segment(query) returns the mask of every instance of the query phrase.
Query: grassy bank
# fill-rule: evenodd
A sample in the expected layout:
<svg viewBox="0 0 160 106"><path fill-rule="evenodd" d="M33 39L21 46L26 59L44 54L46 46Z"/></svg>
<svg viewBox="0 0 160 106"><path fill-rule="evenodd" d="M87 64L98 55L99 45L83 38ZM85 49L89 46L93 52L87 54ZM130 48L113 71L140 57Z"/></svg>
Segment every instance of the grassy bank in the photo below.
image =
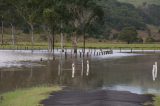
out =
<svg viewBox="0 0 160 106"><path fill-rule="evenodd" d="M150 50L159 49L160 51L160 44L116 44L118 43L113 44L109 43L100 42L98 43L86 43L86 48L97 48L97 49L101 48L108 49L106 48L118 49L122 48L123 49L131 49L129 48L136 49L142 49L147 50L148 48L148 50L152 49ZM10 45L0 45L0 49L12 49L21 50L30 49L28 50L32 49L32 45L29 43L18 43L18 44L14 46ZM42 43L35 43L34 48L34 50L37 50L48 49L48 44L44 42ZM66 43L65 46L65 48L72 48L72 44L70 43ZM83 48L83 43L78 43L78 48ZM60 43L56 43L55 46L55 48L60 48Z"/></svg>
<svg viewBox="0 0 160 106"><path fill-rule="evenodd" d="M138 49L143 49L141 48L146 49L160 49L160 44L114 44L100 43L90 43L86 44L86 47L93 48L109 48L118 49L120 48L125 49L129 49L127 48L131 49L129 48Z"/></svg>
<svg viewBox="0 0 160 106"><path fill-rule="evenodd" d="M160 96L156 96L155 99L154 106L160 106Z"/></svg>
<svg viewBox="0 0 160 106"><path fill-rule="evenodd" d="M11 92L5 93L1 95L1 99L2 99L4 99L0 101L0 106L38 106L39 102L42 100L43 100L49 96L49 92L50 93L54 91L58 91L62 89L61 88L57 86L54 86L50 87L36 87L28 89L18 90ZM3 98L2 97L3 95Z"/></svg>

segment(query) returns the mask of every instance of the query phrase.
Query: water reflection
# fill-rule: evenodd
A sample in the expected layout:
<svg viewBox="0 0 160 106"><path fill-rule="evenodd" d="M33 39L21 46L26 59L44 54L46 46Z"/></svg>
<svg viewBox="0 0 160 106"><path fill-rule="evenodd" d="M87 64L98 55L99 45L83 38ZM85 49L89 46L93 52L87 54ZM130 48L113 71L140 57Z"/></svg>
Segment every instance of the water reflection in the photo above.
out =
<svg viewBox="0 0 160 106"><path fill-rule="evenodd" d="M89 61L89 60L82 59L80 62L80 60L76 60L75 59L71 60L66 60L64 63L63 60L58 60L60 61L58 67L58 76L64 75L62 73L62 72L65 73L67 71L71 71L71 75L69 75L73 78L75 78L75 73L77 77L78 76L79 76L83 77L84 73L85 72L86 74L84 75L89 76L89 70L90 72L89 68L90 70ZM65 66L65 63L66 65L68 61L68 66ZM84 71L85 69L86 71Z"/></svg>
<svg viewBox="0 0 160 106"><path fill-rule="evenodd" d="M87 59L87 67L86 76L90 75L89 74L89 61Z"/></svg>
<svg viewBox="0 0 160 106"><path fill-rule="evenodd" d="M2 70L1 72L0 70L1 81L3 77L3 75Z"/></svg>
<svg viewBox="0 0 160 106"><path fill-rule="evenodd" d="M82 64L81 75L83 78L84 70L84 60L82 58Z"/></svg>
<svg viewBox="0 0 160 106"><path fill-rule="evenodd" d="M157 62L155 62L155 64L153 66L152 73L153 81L155 81L157 77Z"/></svg>
<svg viewBox="0 0 160 106"><path fill-rule="evenodd" d="M45 54L42 61L31 61L19 62L25 64L19 67L12 67L0 68L0 92L3 92L12 90L23 87L28 87L41 85L48 84L57 84L70 87L74 89L93 89L102 88L120 90L126 90L134 92L137 91L136 93L156 92L156 93L160 91L160 79L158 76L154 84L151 72L153 63L157 62L157 67L159 70L160 66L159 64L160 62L159 58L160 56L159 54L154 55L150 54L146 55L131 55L120 58L120 56L116 56L119 58L101 58L96 57L96 58L92 57L84 58L74 58L73 53L71 59L69 55L67 59L65 59L64 54L57 56L55 61L52 60L49 55ZM43 58L39 54L38 59ZM158 71L156 76L159 75L159 71ZM74 73L73 70L73 65L74 67Z"/></svg>
<svg viewBox="0 0 160 106"><path fill-rule="evenodd" d="M76 64L72 63L72 78L74 78L75 74L75 65Z"/></svg>
<svg viewBox="0 0 160 106"><path fill-rule="evenodd" d="M152 88L148 88L148 89L136 86L132 86L122 85L115 85L117 86L104 87L101 89L106 90L110 90L123 91L128 91L132 93L141 94L152 94L150 93L155 94L157 94L155 93L160 92L160 90Z"/></svg>
<svg viewBox="0 0 160 106"><path fill-rule="evenodd" d="M30 77L28 78L32 78L33 74L33 67L31 62L30 66L30 70L31 68L30 73Z"/></svg>

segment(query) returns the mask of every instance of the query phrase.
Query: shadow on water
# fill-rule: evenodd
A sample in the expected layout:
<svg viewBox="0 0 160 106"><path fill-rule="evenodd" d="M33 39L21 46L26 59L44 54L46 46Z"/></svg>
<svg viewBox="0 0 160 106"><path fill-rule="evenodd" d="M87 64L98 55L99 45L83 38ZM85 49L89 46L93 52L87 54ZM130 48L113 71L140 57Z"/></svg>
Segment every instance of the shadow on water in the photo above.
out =
<svg viewBox="0 0 160 106"><path fill-rule="evenodd" d="M152 76L152 72L153 64L157 61L157 69L160 70L160 55L158 54L136 55L123 57L113 58L104 58L102 59L89 57L81 58L75 58L68 55L68 58L65 58L65 54L56 56L54 61L47 57L47 59L42 61L33 61L19 62L27 65L16 66L10 67L0 67L0 92L4 92L12 90L19 88L24 88L28 87L44 85L53 84L58 84L62 86L66 86L75 89L95 89L99 88L104 89L121 90L130 91L136 93L155 93L160 92L160 79L158 76L156 80L157 81L153 81ZM158 73L159 76L159 70Z"/></svg>

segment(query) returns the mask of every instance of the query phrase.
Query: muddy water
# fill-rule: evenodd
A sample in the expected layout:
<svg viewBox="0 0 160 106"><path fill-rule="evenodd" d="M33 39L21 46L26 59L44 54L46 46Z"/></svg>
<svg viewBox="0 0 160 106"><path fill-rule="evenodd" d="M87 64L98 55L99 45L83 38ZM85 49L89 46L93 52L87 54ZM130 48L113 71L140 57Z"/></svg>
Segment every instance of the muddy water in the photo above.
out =
<svg viewBox="0 0 160 106"><path fill-rule="evenodd" d="M29 51L0 51L0 93L20 88L24 88L28 87L45 85L52 84L58 84L63 86L67 86L76 89L98 89L96 88L104 89L108 89L122 91L129 91L135 93L160 93L160 53L153 54L153 53L142 54L140 53L133 54L119 53L114 53L113 55L105 56L91 57L83 59L83 71L82 68L82 59L78 58L78 59L71 58L69 55L66 60L63 55L62 58L57 54L55 62L51 59L52 55L44 51L37 51L33 53ZM152 75L152 71L153 65L156 60L158 63L158 76L156 80L157 81L153 81ZM73 79L72 77L72 66L73 62L75 65L75 74ZM89 74L86 74L88 69L87 60L89 61ZM40 61L42 57L43 61Z"/></svg>

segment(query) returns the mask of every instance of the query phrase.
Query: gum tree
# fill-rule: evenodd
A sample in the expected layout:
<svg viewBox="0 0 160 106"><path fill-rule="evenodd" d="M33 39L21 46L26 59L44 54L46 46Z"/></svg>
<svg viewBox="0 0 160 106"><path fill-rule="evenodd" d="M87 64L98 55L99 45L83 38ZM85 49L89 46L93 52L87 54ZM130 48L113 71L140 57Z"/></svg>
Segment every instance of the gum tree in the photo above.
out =
<svg viewBox="0 0 160 106"><path fill-rule="evenodd" d="M51 32L51 36L49 36L52 46L53 52L54 50L55 34L59 34L57 35L61 34L61 46L63 50L63 37L64 33L67 33L66 28L67 30L69 20L71 19L69 11L67 7L67 1L63 0L49 0L45 2L46 7L45 8L43 12L43 16L45 21L45 23L48 27L49 31Z"/></svg>
<svg viewBox="0 0 160 106"><path fill-rule="evenodd" d="M82 35L83 35L84 43L83 41L84 45L84 51L83 51L85 54L85 40L87 31L89 27L93 22L97 20L97 18L103 17L103 11L102 9L95 1L91 0L70 0L70 4L69 6L71 13L72 11L72 16L73 18L72 23L75 29L73 33L74 39L73 41L74 53L77 53L77 35L81 36Z"/></svg>
<svg viewBox="0 0 160 106"><path fill-rule="evenodd" d="M54 49L55 45L54 46L55 42L55 35L57 27L57 21L59 18L57 17L59 17L57 12L56 12L54 8L49 8L51 9L47 8L49 9L45 9L43 13L44 15L45 21L48 27L49 27L49 31L51 32L51 36L50 36L52 48L53 49L53 53L54 53Z"/></svg>
<svg viewBox="0 0 160 106"><path fill-rule="evenodd" d="M38 22L39 15L42 10L41 11L41 6L42 4L40 3L43 3L42 0L8 0L7 2L11 4L16 10L16 11L24 20L29 26L30 27L31 39L32 45L32 49L33 51L34 43L34 26L36 23L37 20Z"/></svg>
<svg viewBox="0 0 160 106"><path fill-rule="evenodd" d="M137 39L138 34L135 28L133 27L126 27L120 32L119 37L119 39L128 43L129 44L135 42Z"/></svg>

